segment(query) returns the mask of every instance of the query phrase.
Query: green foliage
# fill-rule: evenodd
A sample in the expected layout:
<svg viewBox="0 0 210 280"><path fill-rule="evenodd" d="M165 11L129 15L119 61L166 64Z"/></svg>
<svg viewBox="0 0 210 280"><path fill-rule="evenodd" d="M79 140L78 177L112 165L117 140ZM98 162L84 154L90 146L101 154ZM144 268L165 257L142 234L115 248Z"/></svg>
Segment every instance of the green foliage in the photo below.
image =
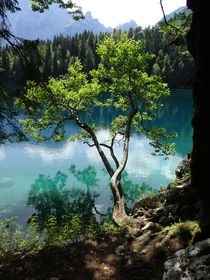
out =
<svg viewBox="0 0 210 280"><path fill-rule="evenodd" d="M201 231L199 223L195 221L187 221L185 222L175 223L170 226L165 227L163 231L165 237L163 241L163 242L170 238L177 238L185 244L188 245L192 245L193 241L197 234Z"/></svg>
<svg viewBox="0 0 210 280"><path fill-rule="evenodd" d="M192 57L190 57L187 51L187 46L183 44L181 46L177 45L168 45L175 39L175 35L171 34L168 32L162 32L157 28L146 28L143 32L143 34L146 46L146 50L155 54L155 58L149 63L148 72L161 76L164 82L168 83L170 88L176 88L185 87L190 85L190 81L194 75L194 63Z"/></svg>
<svg viewBox="0 0 210 280"><path fill-rule="evenodd" d="M19 217L12 217L10 218L5 220L4 222L0 223L0 255L4 256L6 258L15 253L22 253L33 250L37 249L39 245L40 245L42 240L37 232L37 227L33 224L30 225L30 227L25 228L17 223L17 218Z"/></svg>
<svg viewBox="0 0 210 280"><path fill-rule="evenodd" d="M33 11L37 11L41 13L43 13L45 10L49 9L49 6L54 3L59 4L59 7L63 8L68 9L68 12L74 16L72 17L76 20L83 19L84 17L80 7L76 6L71 0L66 1L60 0L31 0L31 7Z"/></svg>
<svg viewBox="0 0 210 280"><path fill-rule="evenodd" d="M140 199L144 199L148 197L152 196L158 193L158 189L152 187L144 182L143 182L141 186L138 190L139 196Z"/></svg>
<svg viewBox="0 0 210 280"><path fill-rule="evenodd" d="M81 123L80 118L81 112L86 115L90 114L94 107L98 108L111 105L115 108L124 111L123 115L119 115L113 120L111 130L113 135L120 133L124 134L127 126L131 108L136 110L132 120L131 126L138 132L143 133L150 139L150 143L154 148L154 154L164 155L174 154L174 145L168 141L177 134L173 133L167 134L164 128L157 128L147 129L144 124L144 120L151 120L155 115L155 111L162 107L160 99L169 95L169 90L166 84L161 82L161 78L155 75L149 76L145 71L148 62L153 56L145 52L143 42L130 39L123 35L120 41L116 41L109 37L105 39L104 43L98 46L97 52L102 61L99 65L97 69L90 72L91 81L83 71L81 63L77 60L68 70L68 74L58 79L50 78L47 85L38 85L33 82L28 82L27 97L31 104L37 104L30 112L28 120L21 120L21 124L24 125L24 132L29 133L38 141L52 139L57 142L66 140L64 125L64 121L73 119L82 129L81 133L70 138L70 140L83 140L88 143L90 136L90 129L93 133L99 129L94 123L93 117L85 130L85 125ZM50 128L50 133L46 134L45 131ZM103 95L103 102L99 101ZM24 109L24 103L20 102Z"/></svg>
<svg viewBox="0 0 210 280"><path fill-rule="evenodd" d="M69 214L70 215L67 215L63 216L63 222L65 219L65 222L59 223L58 222L55 216L51 216L48 220L44 225L45 233L44 232L45 238L45 244L46 246L50 246L58 244L64 244L67 242L77 242L81 240L83 235L82 232L82 227L80 219L81 218L77 215L73 216Z"/></svg>
<svg viewBox="0 0 210 280"><path fill-rule="evenodd" d="M53 41L39 42L37 49L39 56L34 57L34 52L28 50L27 54L28 58L28 61L35 61L36 67L43 79L47 80L50 76L57 77L61 75L65 75L68 71L68 67L74 64L77 56L80 60L86 73L97 67L100 62L100 58L96 51L97 47L97 44L103 42L106 35L102 33L98 35L86 31L82 34L76 35L72 38L60 36L56 36ZM170 87L174 87L178 88L186 85L189 79L193 78L193 61L186 52L187 50L186 46L176 47L169 46L169 42L173 39L171 33L162 33L156 28L147 28L143 30L138 28L135 29L131 29L128 33L128 37L137 40L145 40L145 48L147 52L155 54L152 60L148 61L148 65L147 72L161 76L164 82L168 83ZM0 52L2 53L0 61L0 66L4 71L1 76L1 79L5 81L20 81L25 76L22 67L21 62L16 52L10 47L5 47ZM119 41L121 35L118 30L115 30L112 37L115 38ZM30 79L34 79L36 75L32 75Z"/></svg>
<svg viewBox="0 0 210 280"><path fill-rule="evenodd" d="M31 105L28 112L28 118L20 121L24 128L24 133L30 133L33 138L37 141L43 141L51 139L57 142L67 140L65 128L66 121L74 121L81 130L80 133L70 137L69 141L82 140L90 146L96 146L98 152L104 164L109 175L113 178L114 171L111 163L103 152L102 147L108 148L116 167L116 172L120 172L118 176L120 182L128 157L128 147L131 136L131 130L144 134L150 140L150 144L154 149L154 154L169 156L168 155L174 154L174 144L170 142L175 133L167 134L165 128L150 127L146 127L145 120L150 121L156 116L156 112L163 106L160 101L163 97L168 97L170 93L167 84L163 83L160 77L156 75L148 75L145 70L148 65L148 61L154 57L145 51L144 42L129 39L124 33L119 41L113 38L107 37L102 44L99 44L96 50L101 59L97 69L91 71L87 74L83 72L83 68L79 60L69 67L68 74L59 78L49 78L48 84L37 84L31 81L27 85L27 100ZM100 129L96 124L93 114L93 109L96 108L111 107L119 112L113 121L110 129L111 137L100 143L95 132ZM123 145L123 160L119 163L113 148L117 140L118 135L122 136ZM20 99L16 102L25 109L25 103ZM89 118L84 118L84 116L89 116Z"/></svg>
<svg viewBox="0 0 210 280"><path fill-rule="evenodd" d="M177 36L182 35L182 36L186 35L189 31L190 30L190 26L192 19L192 14L189 9L185 9L185 10L179 13L175 13L173 17L170 18L167 22L163 21L159 22L159 27L162 32L168 33L172 35L172 34Z"/></svg>
<svg viewBox="0 0 210 280"><path fill-rule="evenodd" d="M168 186L168 188L172 188L178 186L178 185L182 185L190 182L191 180L191 174L190 161L192 160L189 160L189 164L187 165L183 171L181 178L175 178Z"/></svg>
<svg viewBox="0 0 210 280"><path fill-rule="evenodd" d="M68 215L63 216L63 220L62 224L58 224L57 220L55 216L51 216L45 224L44 240L44 244L47 246L61 245L65 244L78 242L87 239L92 238L96 238L107 233L114 232L118 232L121 230L114 226L113 222L106 222L100 225L93 217L88 224L84 225L82 216L76 215L66 214Z"/></svg>
<svg viewBox="0 0 210 280"><path fill-rule="evenodd" d="M100 225L94 220L90 221L89 225L85 226L82 222L82 217L78 215L74 215L68 214L63 217L63 223L59 224L55 216L52 215L45 223L45 228L42 233L38 230L37 223L37 218L30 218L30 221L26 227L19 225L17 221L18 217L11 217L0 224L0 258L11 258L15 253L22 254L31 251L35 251L39 248L47 246L64 245L69 243L73 243L78 242L85 239L92 238L96 238L105 234L110 233L115 233L120 231L121 229L116 227L112 222L105 222Z"/></svg>

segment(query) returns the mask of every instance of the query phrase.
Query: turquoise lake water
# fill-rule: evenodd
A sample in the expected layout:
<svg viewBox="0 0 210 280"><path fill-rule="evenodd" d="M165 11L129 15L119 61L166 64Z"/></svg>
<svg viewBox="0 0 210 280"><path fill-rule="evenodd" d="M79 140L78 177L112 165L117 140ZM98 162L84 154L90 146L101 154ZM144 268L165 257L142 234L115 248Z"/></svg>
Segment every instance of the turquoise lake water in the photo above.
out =
<svg viewBox="0 0 210 280"><path fill-rule="evenodd" d="M8 144L0 146L0 220L12 216L19 216L21 223L25 223L28 216L34 212L39 211L57 211L56 205L66 200L70 200L73 207L85 207L89 202L89 207L94 211L105 213L107 208L112 206L111 194L109 186L109 179L104 171L102 163L95 148L91 148L84 144L79 142L52 143L41 143L37 144L28 142L29 143L20 143ZM123 179L127 192L128 204L131 206L138 197L138 193L137 189L146 185L158 189L161 187L166 187L175 177L174 172L178 164L192 148L192 129L190 125L193 113L191 91L189 90L172 91L170 98L164 101L165 107L159 114L154 123L168 129L177 131L179 136L175 139L177 154L167 160L160 157L151 156L152 148L148 145L148 141L143 136L135 134L131 140L129 156L125 174ZM101 139L105 138L110 134L107 127L111 117L111 113L98 115L99 122L105 127L96 134ZM69 132L77 130L72 123L68 127ZM116 146L116 154L120 157L121 147ZM88 202L84 199L91 197ZM132 188L128 188L129 184Z"/></svg>

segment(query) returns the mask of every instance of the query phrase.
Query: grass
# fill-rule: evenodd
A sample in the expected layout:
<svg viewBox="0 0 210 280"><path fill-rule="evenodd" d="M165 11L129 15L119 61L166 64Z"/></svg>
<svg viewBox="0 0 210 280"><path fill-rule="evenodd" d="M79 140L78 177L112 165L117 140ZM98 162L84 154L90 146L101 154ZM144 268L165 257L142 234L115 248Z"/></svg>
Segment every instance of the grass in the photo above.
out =
<svg viewBox="0 0 210 280"><path fill-rule="evenodd" d="M195 221L185 221L187 222L183 222L175 223L170 226L165 227L162 232L164 235L165 236L162 242L164 242L169 239L171 238L175 238L180 239L178 240L184 243L182 244L188 245L192 245L193 242L197 234L201 231L199 223Z"/></svg>

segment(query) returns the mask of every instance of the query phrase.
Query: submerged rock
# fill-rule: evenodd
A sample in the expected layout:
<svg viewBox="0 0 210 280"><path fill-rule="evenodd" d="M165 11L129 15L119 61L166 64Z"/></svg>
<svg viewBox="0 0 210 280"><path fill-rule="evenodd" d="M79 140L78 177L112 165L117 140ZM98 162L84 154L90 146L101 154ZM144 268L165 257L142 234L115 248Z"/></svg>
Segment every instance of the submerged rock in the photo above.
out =
<svg viewBox="0 0 210 280"><path fill-rule="evenodd" d="M8 188L14 185L14 183L11 178L5 177L0 177L0 189L4 188Z"/></svg>

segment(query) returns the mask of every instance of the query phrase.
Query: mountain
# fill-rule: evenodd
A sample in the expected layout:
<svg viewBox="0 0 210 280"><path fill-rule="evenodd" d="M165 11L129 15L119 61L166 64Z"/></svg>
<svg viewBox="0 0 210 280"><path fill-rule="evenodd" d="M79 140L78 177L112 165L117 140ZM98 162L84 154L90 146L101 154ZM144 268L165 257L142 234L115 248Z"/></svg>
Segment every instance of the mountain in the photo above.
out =
<svg viewBox="0 0 210 280"><path fill-rule="evenodd" d="M130 21L126 23L122 24L121 24L116 27L116 29L121 29L123 31L129 31L130 28L137 28L138 27L137 23L133 20Z"/></svg>
<svg viewBox="0 0 210 280"><path fill-rule="evenodd" d="M47 10L43 13L33 12L30 7L30 0L19 0L19 6L22 10L13 14L8 14L9 20L11 24L11 32L15 35L22 38L27 39L33 40L38 38L43 40L48 39L53 39L54 36L60 34L66 25L71 24L73 21L72 16L65 10L58 7L60 5L54 4Z"/></svg>
<svg viewBox="0 0 210 280"><path fill-rule="evenodd" d="M99 34L101 32L111 32L114 30L110 27L106 27L101 23L100 23L98 19L94 19L92 16L91 12L87 12L85 15L85 19L83 20L75 21L65 27L64 31L61 33L65 36L67 36L67 35L71 37L75 35L76 33L78 34L83 33L86 29L87 31L91 31L95 34Z"/></svg>
<svg viewBox="0 0 210 280"><path fill-rule="evenodd" d="M109 27L105 27L98 19L93 18L91 12L87 12L84 20L74 21L71 15L64 9L59 8L59 5L55 4L51 5L50 8L43 13L33 12L30 7L30 0L19 0L19 6L21 9L21 11L12 14L8 14L8 17L11 24L11 32L18 37L33 40L38 38L44 40L49 39L53 39L54 36L61 34L72 37L77 33L82 33L86 30L91 31L95 34L99 34L101 32L112 32L113 28ZM138 27L134 20L129 22L118 26L116 28L128 31L130 27Z"/></svg>
<svg viewBox="0 0 210 280"><path fill-rule="evenodd" d="M102 23L100 23L98 19L93 18L91 12L87 12L85 15L85 19L84 20L80 20L69 25L65 27L64 31L61 33L64 35L73 36L77 33L83 33L86 29L87 31L91 31L95 34L99 34L101 32L105 32L103 33L109 32L113 32L114 28L109 27L105 27ZM114 29L120 29L123 31L128 31L131 27L135 28L138 27L138 26L135 21L131 20L130 22L119 25Z"/></svg>

